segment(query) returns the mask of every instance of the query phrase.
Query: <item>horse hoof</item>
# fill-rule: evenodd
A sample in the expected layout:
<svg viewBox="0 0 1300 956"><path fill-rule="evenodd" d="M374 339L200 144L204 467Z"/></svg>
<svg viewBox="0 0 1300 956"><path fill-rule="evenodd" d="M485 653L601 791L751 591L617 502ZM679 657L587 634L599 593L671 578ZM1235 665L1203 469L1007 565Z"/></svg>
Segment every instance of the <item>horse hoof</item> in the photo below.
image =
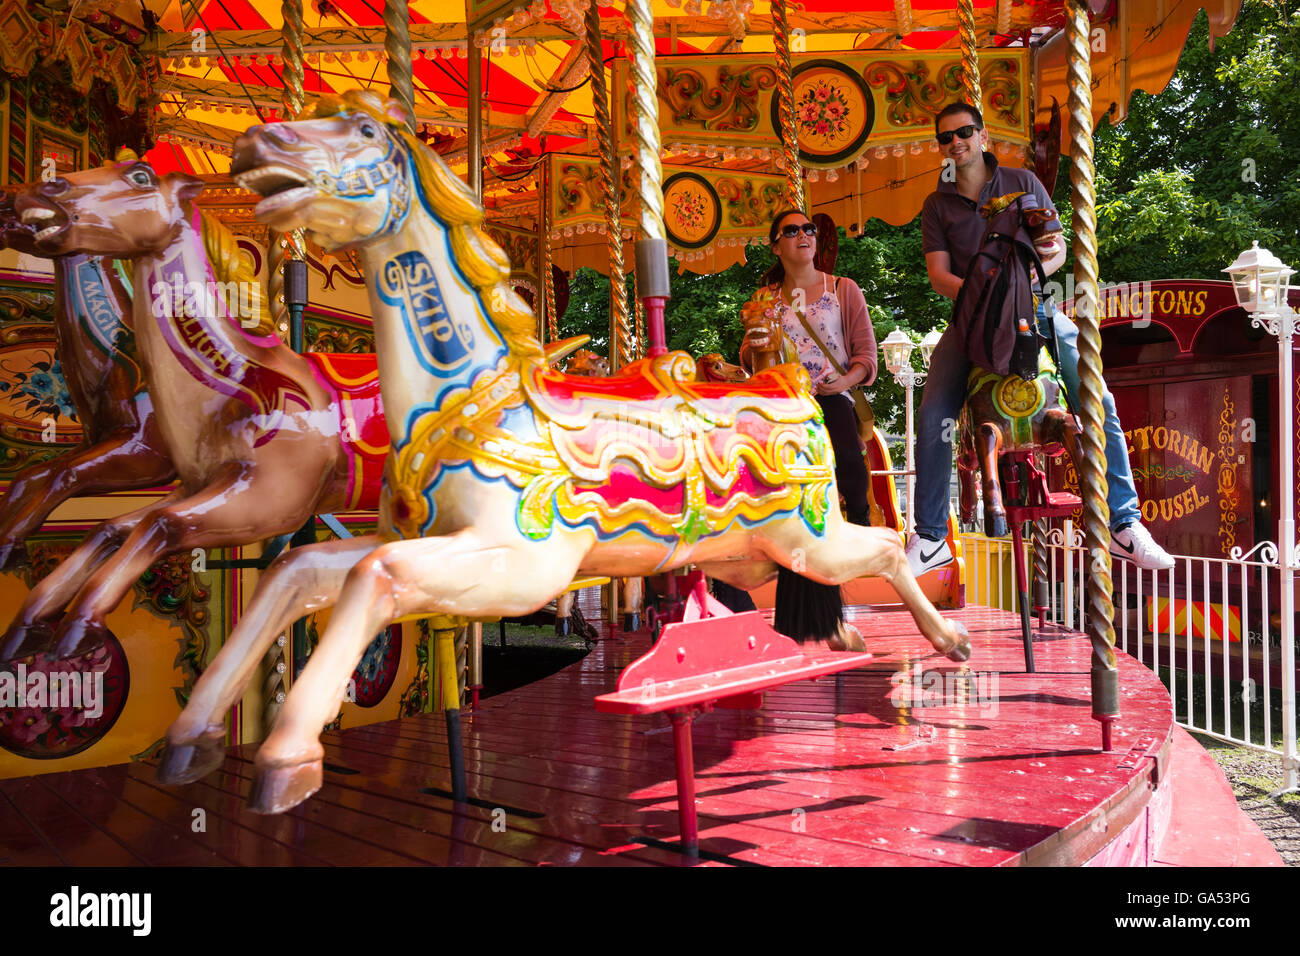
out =
<svg viewBox="0 0 1300 956"><path fill-rule="evenodd" d="M219 738L198 738L192 741L183 743L167 743L162 753L156 776L158 782L165 785L180 785L196 782L220 767L226 756L223 740Z"/></svg>
<svg viewBox="0 0 1300 956"><path fill-rule="evenodd" d="M555 634L561 636L567 636L573 633L573 628L570 618L565 617L563 618L557 618L555 624Z"/></svg>
<svg viewBox="0 0 1300 956"><path fill-rule="evenodd" d="M956 639L950 648L944 653L947 658L955 662L964 662L970 659L972 651L968 630L961 622L952 622L956 633Z"/></svg>
<svg viewBox="0 0 1300 956"><path fill-rule="evenodd" d="M54 628L47 622L38 621L28 624L16 624L9 629L0 645L0 663L7 663L28 658L39 654L49 652L55 641Z"/></svg>
<svg viewBox="0 0 1300 956"><path fill-rule="evenodd" d="M54 654L60 659L66 660L80 656L98 649L106 645L108 641L108 628L102 624L80 617L66 618L55 634L56 646Z"/></svg>
<svg viewBox="0 0 1300 956"><path fill-rule="evenodd" d="M629 612L624 615L623 629L625 632L632 633L640 631L642 627L642 618L640 612Z"/></svg>
<svg viewBox="0 0 1300 956"><path fill-rule="evenodd" d="M323 761L319 759L299 764L276 767L257 768L247 807L253 812L263 814L281 813L291 809L306 800L321 788L323 781Z"/></svg>
<svg viewBox="0 0 1300 956"><path fill-rule="evenodd" d="M845 652L867 652L867 647L865 641L858 630L853 626L841 621L836 633L827 639L827 645L831 650Z"/></svg>
<svg viewBox="0 0 1300 956"><path fill-rule="evenodd" d="M1009 526L1005 514L991 513L985 512L985 536L991 538L998 538L1005 537L1010 534Z"/></svg>

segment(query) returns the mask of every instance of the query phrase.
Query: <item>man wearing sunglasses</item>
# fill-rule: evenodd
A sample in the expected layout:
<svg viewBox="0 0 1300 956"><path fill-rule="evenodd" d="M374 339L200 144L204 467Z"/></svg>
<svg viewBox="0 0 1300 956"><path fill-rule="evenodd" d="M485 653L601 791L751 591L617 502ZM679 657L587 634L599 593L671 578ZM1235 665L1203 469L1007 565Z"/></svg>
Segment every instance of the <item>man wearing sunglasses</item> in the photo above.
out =
<svg viewBox="0 0 1300 956"><path fill-rule="evenodd" d="M923 247L930 284L940 294L955 301L986 227L978 208L992 198L1016 192L1028 193L1034 206L1055 210L1047 189L1029 169L1002 167L987 149L988 135L979 112L965 103L947 105L936 117L936 139L945 162L936 191L926 198L922 213ZM934 349L918 415L915 535L908 541L907 552L912 570L917 576L953 561L946 539L955 422L964 402L970 362L963 343L949 330ZM1107 389L1104 396L1108 497L1112 533L1111 554L1131 560L1140 568L1168 570L1175 562L1140 523L1140 505L1133 481L1125 439L1115 411L1114 400ZM1042 302L1038 311L1039 330L1049 339L1054 321L1061 354L1061 372L1074 407L1078 407L1079 392L1077 327L1059 310L1050 319ZM1059 239L1042 250L1044 273L1050 275L1066 261L1065 245Z"/></svg>

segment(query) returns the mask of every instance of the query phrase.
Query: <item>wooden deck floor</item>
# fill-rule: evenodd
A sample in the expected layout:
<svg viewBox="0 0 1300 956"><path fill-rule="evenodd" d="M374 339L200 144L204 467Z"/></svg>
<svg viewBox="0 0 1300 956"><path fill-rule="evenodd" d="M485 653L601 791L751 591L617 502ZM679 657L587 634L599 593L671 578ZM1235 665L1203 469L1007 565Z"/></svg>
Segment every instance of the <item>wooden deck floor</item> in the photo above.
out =
<svg viewBox="0 0 1300 956"><path fill-rule="evenodd" d="M761 711L714 711L697 718L694 734L702 865L921 865L1078 864L1090 859L1144 810L1168 753L1173 726L1168 695L1148 668L1121 656L1122 712L1113 752L1100 754L1098 726L1089 718L1088 641L1076 632L1052 631L1035 644L1039 673L1024 674L1017 618L993 609L946 612L967 623L976 651L966 666L932 655L905 612L873 609L855 618L875 652L865 668L770 691ZM140 764L0 781L0 842L11 864L299 864L680 865L672 740L667 717L638 718L598 714L592 703L650 643L645 636L601 642L586 659L544 680L486 701L465 723L465 743L471 805L457 809L449 797L445 728L437 714L325 734L327 773L322 792L288 815L262 818L245 810L255 747L233 749L221 771L197 784L168 789L153 783L153 767ZM917 662L938 676L970 669L995 692L989 701L927 700L909 707L899 679ZM196 810L202 810L207 830L195 833Z"/></svg>

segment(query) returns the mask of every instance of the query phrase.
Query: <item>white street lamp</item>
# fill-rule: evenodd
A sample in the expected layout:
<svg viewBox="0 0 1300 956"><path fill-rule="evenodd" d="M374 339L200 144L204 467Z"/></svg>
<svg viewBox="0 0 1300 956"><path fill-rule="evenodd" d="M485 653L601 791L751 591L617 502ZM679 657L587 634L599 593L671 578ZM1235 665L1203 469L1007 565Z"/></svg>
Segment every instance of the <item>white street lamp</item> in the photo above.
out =
<svg viewBox="0 0 1300 956"><path fill-rule="evenodd" d="M942 337L942 333L937 329L932 329L921 341L920 346L922 354L923 363L928 370L931 359L934 350L937 346Z"/></svg>
<svg viewBox="0 0 1300 956"><path fill-rule="evenodd" d="M905 390L905 421L906 477L907 499L906 530L909 535L915 530L915 498L914 431L912 395L914 387L924 382L927 373L914 371L910 358L916 346L908 335L896 327L881 344L886 368ZM932 352L942 334L933 329L922 341L920 347L923 364L928 369Z"/></svg>
<svg viewBox="0 0 1300 956"><path fill-rule="evenodd" d="M1296 717L1294 623L1295 605L1294 582L1300 563L1297 558L1293 489L1294 438L1292 424L1293 392L1292 349L1300 318L1287 302L1288 280L1295 271L1255 241L1250 249L1243 252L1223 271L1230 274L1238 304L1252 316L1252 326L1266 330L1279 339L1279 410L1274 432L1280 442L1280 487L1274 499L1278 504L1278 556L1281 579L1280 596L1281 610L1284 777L1280 793L1297 791L1297 773L1300 767L1296 746Z"/></svg>

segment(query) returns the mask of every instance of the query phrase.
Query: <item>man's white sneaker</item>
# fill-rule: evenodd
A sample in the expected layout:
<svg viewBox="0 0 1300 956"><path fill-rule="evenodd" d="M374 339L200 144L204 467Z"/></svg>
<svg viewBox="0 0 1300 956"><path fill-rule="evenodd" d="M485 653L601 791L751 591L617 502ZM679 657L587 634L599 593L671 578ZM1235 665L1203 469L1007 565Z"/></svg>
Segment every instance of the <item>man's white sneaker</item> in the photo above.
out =
<svg viewBox="0 0 1300 956"><path fill-rule="evenodd" d="M953 562L954 555L946 539L933 541L914 534L909 538L906 548L906 553L913 575L918 578L925 573Z"/></svg>
<svg viewBox="0 0 1300 956"><path fill-rule="evenodd" d="M1132 561L1139 569L1154 570L1168 570L1173 568L1175 564L1174 558L1155 542L1146 528L1138 521L1123 529L1112 532L1110 551L1112 555Z"/></svg>

